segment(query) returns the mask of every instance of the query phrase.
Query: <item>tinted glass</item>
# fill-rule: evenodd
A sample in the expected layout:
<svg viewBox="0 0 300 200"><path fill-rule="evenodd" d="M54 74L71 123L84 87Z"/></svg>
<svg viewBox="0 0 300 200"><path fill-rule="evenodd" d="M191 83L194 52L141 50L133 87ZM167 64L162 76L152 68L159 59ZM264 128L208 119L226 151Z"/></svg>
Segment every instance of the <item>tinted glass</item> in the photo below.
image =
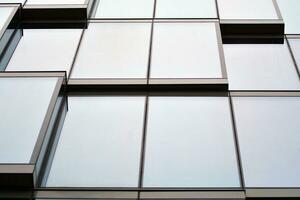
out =
<svg viewBox="0 0 300 200"><path fill-rule="evenodd" d="M277 13L275 8L274 5L273 0L218 0L218 5L220 17L222 19L278 19Z"/></svg>
<svg viewBox="0 0 300 200"><path fill-rule="evenodd" d="M300 81L293 61L286 42L283 44L228 44L224 45L225 60L228 74L229 86L230 90L293 90L300 89Z"/></svg>
<svg viewBox="0 0 300 200"><path fill-rule="evenodd" d="M58 79L56 78L0 78L0 139L0 163L29 163L34 147L48 109L54 89Z"/></svg>
<svg viewBox="0 0 300 200"><path fill-rule="evenodd" d="M58 187L62 186L67 187L137 187L139 175L139 168L144 115L145 97L104 97L92 96L90 97L69 97L69 110L66 117L47 182L46 186L53 187Z"/></svg>
<svg viewBox="0 0 300 200"><path fill-rule="evenodd" d="M100 0L95 17L96 18L153 18L154 1L155 0Z"/></svg>
<svg viewBox="0 0 300 200"><path fill-rule="evenodd" d="M280 9L281 13L285 23L285 33L288 34L299 34L300 32L300 26L299 28L300 20L300 14L299 16L300 8L300 1L298 0L277 0L278 5Z"/></svg>
<svg viewBox="0 0 300 200"><path fill-rule="evenodd" d="M6 69L8 71L65 71L69 72L72 64L82 31L83 30L77 29L25 29L24 34L19 43Z"/></svg>
<svg viewBox="0 0 300 200"><path fill-rule="evenodd" d="M73 68L72 78L146 78L149 52L151 25L150 23L92 23L86 31L77 57L74 69Z"/></svg>
<svg viewBox="0 0 300 200"><path fill-rule="evenodd" d="M145 163L143 187L239 187L239 179L236 158L233 133L228 97L150 97L149 102L149 111L148 115L146 147Z"/></svg>
<svg viewBox="0 0 300 200"><path fill-rule="evenodd" d="M154 26L152 53L151 62L151 78L221 78L222 76L221 70L220 55L219 51L216 27L215 23L156 23Z"/></svg>
<svg viewBox="0 0 300 200"><path fill-rule="evenodd" d="M300 129L299 125L300 105L300 97L234 97L233 99L237 129L240 147L246 187L300 187L300 182L299 178L300 174L300 162L299 158L300 142Z"/></svg>
<svg viewBox="0 0 300 200"><path fill-rule="evenodd" d="M217 16L215 0L162 0L157 0L156 3L156 13L155 13L157 18L217 18Z"/></svg>

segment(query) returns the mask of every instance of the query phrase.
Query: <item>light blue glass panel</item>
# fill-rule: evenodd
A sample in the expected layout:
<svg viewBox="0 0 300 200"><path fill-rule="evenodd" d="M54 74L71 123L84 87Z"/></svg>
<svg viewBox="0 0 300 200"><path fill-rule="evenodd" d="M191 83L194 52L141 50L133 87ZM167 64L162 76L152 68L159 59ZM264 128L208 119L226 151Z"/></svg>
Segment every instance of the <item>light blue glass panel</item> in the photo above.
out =
<svg viewBox="0 0 300 200"><path fill-rule="evenodd" d="M58 80L57 78L0 78L0 139L0 163L29 163L37 139L49 106L54 89Z"/></svg>
<svg viewBox="0 0 300 200"><path fill-rule="evenodd" d="M300 187L300 161L299 157L300 147L300 128L299 124L300 106L300 97L233 97L234 111L241 154L242 163L246 187Z"/></svg>
<svg viewBox="0 0 300 200"><path fill-rule="evenodd" d="M238 170L235 150L233 130L229 105L229 101L227 97L150 97L149 101L145 160L143 186L146 187L240 187Z"/></svg>
<svg viewBox="0 0 300 200"><path fill-rule="evenodd" d="M88 97L69 97L69 108L54 157L50 171L46 186L51 187L138 187L140 160L141 146L143 131L145 101L145 97L110 97L90 96Z"/></svg>

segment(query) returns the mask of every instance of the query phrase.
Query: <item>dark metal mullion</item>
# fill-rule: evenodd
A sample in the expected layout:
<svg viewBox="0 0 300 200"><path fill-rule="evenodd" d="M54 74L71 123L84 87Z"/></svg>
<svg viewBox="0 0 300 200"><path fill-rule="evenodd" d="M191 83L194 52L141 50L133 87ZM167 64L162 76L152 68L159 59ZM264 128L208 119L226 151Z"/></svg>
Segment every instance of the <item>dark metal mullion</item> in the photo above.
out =
<svg viewBox="0 0 300 200"><path fill-rule="evenodd" d="M143 185L144 169L145 160L146 144L147 126L148 122L148 118L149 100L149 96L148 93L145 99L145 103L144 118L143 134L142 139L141 151L140 160L139 178L138 187L139 191L138 192L138 199L140 199L140 193L142 189Z"/></svg>
<svg viewBox="0 0 300 200"><path fill-rule="evenodd" d="M239 142L238 138L237 127L234 111L234 108L232 98L230 92L228 92L229 103L230 105L230 109L232 121L233 132L235 145L236 155L239 172L241 188L245 190L245 179L243 171L242 161L241 158L241 154Z"/></svg>
<svg viewBox="0 0 300 200"><path fill-rule="evenodd" d="M287 37L285 36L287 35L284 36L287 43L288 48L294 64L295 68L299 78L300 80L300 70L299 72L300 69L297 67L300 67L300 66L298 66L295 56L292 49L289 41Z"/></svg>
<svg viewBox="0 0 300 200"><path fill-rule="evenodd" d="M153 43L154 27L154 20L156 13L156 0L154 0L153 10L153 14L151 22L151 26L150 41L149 50L147 72L147 85L149 85L149 82L151 70L151 65L152 55Z"/></svg>
<svg viewBox="0 0 300 200"><path fill-rule="evenodd" d="M216 11L217 17L220 21L220 16L219 9L218 0L215 0Z"/></svg>

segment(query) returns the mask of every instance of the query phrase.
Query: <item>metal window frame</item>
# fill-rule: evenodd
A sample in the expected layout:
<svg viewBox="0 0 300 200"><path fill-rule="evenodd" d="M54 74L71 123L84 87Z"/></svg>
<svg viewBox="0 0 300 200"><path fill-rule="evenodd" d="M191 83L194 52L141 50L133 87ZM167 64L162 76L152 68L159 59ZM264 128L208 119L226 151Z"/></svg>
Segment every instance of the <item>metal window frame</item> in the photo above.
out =
<svg viewBox="0 0 300 200"><path fill-rule="evenodd" d="M284 24L282 16L278 5L276 0L272 0L277 16L277 19L253 19L249 20L245 19L223 19L220 17L220 23L222 34L223 43L226 44L283 44L284 40ZM217 0L217 4L219 8L219 6ZM219 15L220 16L220 12Z"/></svg>
<svg viewBox="0 0 300 200"><path fill-rule="evenodd" d="M34 188L40 178L40 171L42 170L45 157L49 142L49 138L51 137L53 126L55 126L57 113L54 112L55 108L62 106L62 102L57 102L59 94L64 96L66 84L65 83L65 72L5 72L0 74L0 78L14 78L18 77L22 78L26 77L30 78L51 77L57 77L58 79L47 109L47 112L44 119L36 142L31 157L30 162L26 164L0 163L0 180L1 189L16 187L17 188Z"/></svg>
<svg viewBox="0 0 300 200"><path fill-rule="evenodd" d="M3 7L14 8L11 14L10 15L7 19L4 25L0 31L0 48L1 46L0 53L0 71L4 71L18 44L23 34L22 28L21 30L20 27L20 21L21 5L19 4L0 4L1 9Z"/></svg>
<svg viewBox="0 0 300 200"><path fill-rule="evenodd" d="M92 91L96 91L100 90L102 91L117 90L121 88L127 90L153 91L178 90L206 90L227 91L228 87L227 74L226 70L224 53L223 48L219 24L217 20L115 20L108 19L104 20L89 20L89 23L127 23L131 24L136 23L151 23L151 29L149 45L148 59L147 70L147 74L145 78L76 78L72 78L71 76L77 57L80 52L80 47L83 41L84 35L86 30L84 30L83 35L80 41L72 67L71 67L68 85L69 89L73 92L87 90ZM222 77L218 78L150 78L151 62L152 53L153 49L153 30L156 23L214 23L216 28L216 36L218 43L219 55Z"/></svg>
<svg viewBox="0 0 300 200"><path fill-rule="evenodd" d="M91 9L94 4L94 0L85 0L84 4L34 4L36 5L31 4L27 4L27 0L25 3L22 10L22 24L23 28L86 28L87 24L87 20L90 14Z"/></svg>

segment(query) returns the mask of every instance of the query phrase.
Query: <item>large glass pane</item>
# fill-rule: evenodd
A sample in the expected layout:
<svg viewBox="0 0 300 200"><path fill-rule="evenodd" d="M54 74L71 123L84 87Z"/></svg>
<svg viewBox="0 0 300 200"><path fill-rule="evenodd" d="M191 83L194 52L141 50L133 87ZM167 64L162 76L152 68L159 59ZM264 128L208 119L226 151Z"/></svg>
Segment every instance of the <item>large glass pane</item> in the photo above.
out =
<svg viewBox="0 0 300 200"><path fill-rule="evenodd" d="M150 77L153 78L222 78L220 55L218 44L216 25L215 23L156 23L154 26L152 54L151 61L151 72Z"/></svg>
<svg viewBox="0 0 300 200"><path fill-rule="evenodd" d="M0 163L29 163L37 139L50 103L52 95L58 79L56 78L21 78L0 78L0 139Z"/></svg>
<svg viewBox="0 0 300 200"><path fill-rule="evenodd" d="M217 0L218 4L220 19L278 19L278 16L276 10L274 6L273 0Z"/></svg>
<svg viewBox="0 0 300 200"><path fill-rule="evenodd" d="M286 42L283 44L228 44L224 45L225 60L228 74L229 86L230 90L295 90L300 89L300 81L291 55Z"/></svg>
<svg viewBox="0 0 300 200"><path fill-rule="evenodd" d="M151 23L92 23L86 31L85 30L84 36L76 61L75 66L71 75L71 78L146 78L148 62L150 39L151 27Z"/></svg>
<svg viewBox="0 0 300 200"><path fill-rule="evenodd" d="M244 175L246 187L300 187L300 161L299 157L300 145L300 128L299 124L300 106L300 97L234 97L233 102L241 154Z"/></svg>
<svg viewBox="0 0 300 200"><path fill-rule="evenodd" d="M239 175L237 165L232 124L229 103L227 97L149 97L149 113L148 117L144 177L143 187L239 187Z"/></svg>
<svg viewBox="0 0 300 200"><path fill-rule="evenodd" d="M82 30L78 29L25 29L24 34L11 59L5 71L66 71L69 73L76 51L79 41L81 36Z"/></svg>
<svg viewBox="0 0 300 200"><path fill-rule="evenodd" d="M157 0L156 3L156 18L217 18L217 14L215 0L162 0Z"/></svg>
<svg viewBox="0 0 300 200"><path fill-rule="evenodd" d="M153 18L154 1L155 0L100 0L95 17L96 18Z"/></svg>
<svg viewBox="0 0 300 200"><path fill-rule="evenodd" d="M145 97L108 97L90 96L88 97L69 97L69 108L58 144L46 186L51 187L138 187L141 145L143 129Z"/></svg>
<svg viewBox="0 0 300 200"><path fill-rule="evenodd" d="M281 13L285 23L285 34L300 34L300 26L299 28L300 20L300 14L299 16L300 10L300 1L298 0L277 0L278 5L280 9Z"/></svg>
<svg viewBox="0 0 300 200"><path fill-rule="evenodd" d="M299 69L299 73L300 71L300 38L298 39L288 39L289 41L290 47L291 45L292 52L296 61L298 69Z"/></svg>

